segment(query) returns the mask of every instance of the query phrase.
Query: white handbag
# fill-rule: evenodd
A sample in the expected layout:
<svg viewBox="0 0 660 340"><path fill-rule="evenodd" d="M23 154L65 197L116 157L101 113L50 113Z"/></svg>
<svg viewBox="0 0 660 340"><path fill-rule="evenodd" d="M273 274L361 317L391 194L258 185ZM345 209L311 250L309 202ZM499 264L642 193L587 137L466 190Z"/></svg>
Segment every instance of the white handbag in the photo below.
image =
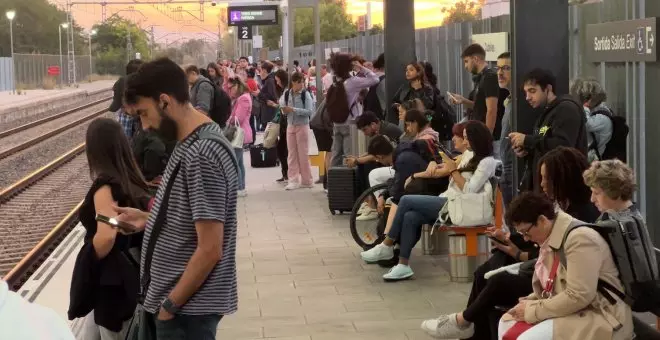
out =
<svg viewBox="0 0 660 340"><path fill-rule="evenodd" d="M483 191L478 193L461 193L448 198L447 202L440 211L439 218L443 225L466 227L490 225L493 221L494 206L493 201L493 190L490 182L486 182Z"/></svg>
<svg viewBox="0 0 660 340"><path fill-rule="evenodd" d="M244 140L245 136L245 132L240 126L239 121L237 117L234 117L234 124L235 132L232 139L231 140L231 145L235 148L243 148Z"/></svg>

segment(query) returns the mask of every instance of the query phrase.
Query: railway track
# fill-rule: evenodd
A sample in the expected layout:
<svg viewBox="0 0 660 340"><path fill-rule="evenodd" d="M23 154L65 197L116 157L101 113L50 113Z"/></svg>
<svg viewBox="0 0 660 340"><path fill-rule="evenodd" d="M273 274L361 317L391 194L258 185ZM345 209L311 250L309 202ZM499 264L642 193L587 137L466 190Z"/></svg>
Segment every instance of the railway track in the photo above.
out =
<svg viewBox="0 0 660 340"><path fill-rule="evenodd" d="M31 147L81 124L98 117L107 112L107 107L102 109L96 109L91 113L80 115L81 111L103 104L110 99L106 98L69 110L8 130L0 132L0 144L2 147L0 150L0 160L4 159L21 151ZM71 115L75 115L74 120L66 120Z"/></svg>
<svg viewBox="0 0 660 340"><path fill-rule="evenodd" d="M82 144L0 192L0 227L0 274L13 290L17 290L57 246L78 221L77 212L91 183L84 153L86 145Z"/></svg>

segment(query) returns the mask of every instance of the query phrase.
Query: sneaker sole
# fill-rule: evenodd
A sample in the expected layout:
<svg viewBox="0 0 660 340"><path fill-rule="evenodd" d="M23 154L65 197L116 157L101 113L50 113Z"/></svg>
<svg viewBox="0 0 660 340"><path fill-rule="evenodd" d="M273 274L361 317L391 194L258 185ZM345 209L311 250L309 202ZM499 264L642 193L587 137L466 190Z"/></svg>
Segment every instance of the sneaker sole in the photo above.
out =
<svg viewBox="0 0 660 340"><path fill-rule="evenodd" d="M414 273L412 273L409 275L404 277L398 278L384 278L382 279L386 282L395 282L400 281L407 280L413 277L414 275Z"/></svg>

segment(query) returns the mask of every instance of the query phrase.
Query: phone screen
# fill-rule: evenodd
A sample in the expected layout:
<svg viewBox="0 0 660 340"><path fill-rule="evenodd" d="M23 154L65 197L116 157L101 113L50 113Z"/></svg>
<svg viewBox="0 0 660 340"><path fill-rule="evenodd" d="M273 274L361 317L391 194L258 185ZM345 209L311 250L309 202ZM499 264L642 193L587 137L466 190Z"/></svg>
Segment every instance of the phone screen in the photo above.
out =
<svg viewBox="0 0 660 340"><path fill-rule="evenodd" d="M106 216L98 214L96 216L96 220L103 223L107 224L113 227L118 228L124 231L124 232L133 233L138 232L137 228L136 227L132 225L118 220L114 218L110 218Z"/></svg>

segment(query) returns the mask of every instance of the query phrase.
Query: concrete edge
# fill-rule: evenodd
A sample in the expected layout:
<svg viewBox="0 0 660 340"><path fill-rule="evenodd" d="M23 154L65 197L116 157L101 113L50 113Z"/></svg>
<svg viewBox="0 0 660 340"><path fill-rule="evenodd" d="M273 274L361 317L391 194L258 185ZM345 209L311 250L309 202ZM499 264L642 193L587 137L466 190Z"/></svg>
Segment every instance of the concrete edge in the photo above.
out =
<svg viewBox="0 0 660 340"><path fill-rule="evenodd" d="M29 109L33 107L39 106L47 102L54 100L66 100L74 97L81 96L90 96L97 95L103 92L107 92L112 91L112 86L107 87L109 88L104 88L91 91L84 89L77 89L70 92L47 95L41 97L37 99L31 100L26 99L26 101L17 103L3 108L0 108L0 115L14 111L21 110Z"/></svg>

